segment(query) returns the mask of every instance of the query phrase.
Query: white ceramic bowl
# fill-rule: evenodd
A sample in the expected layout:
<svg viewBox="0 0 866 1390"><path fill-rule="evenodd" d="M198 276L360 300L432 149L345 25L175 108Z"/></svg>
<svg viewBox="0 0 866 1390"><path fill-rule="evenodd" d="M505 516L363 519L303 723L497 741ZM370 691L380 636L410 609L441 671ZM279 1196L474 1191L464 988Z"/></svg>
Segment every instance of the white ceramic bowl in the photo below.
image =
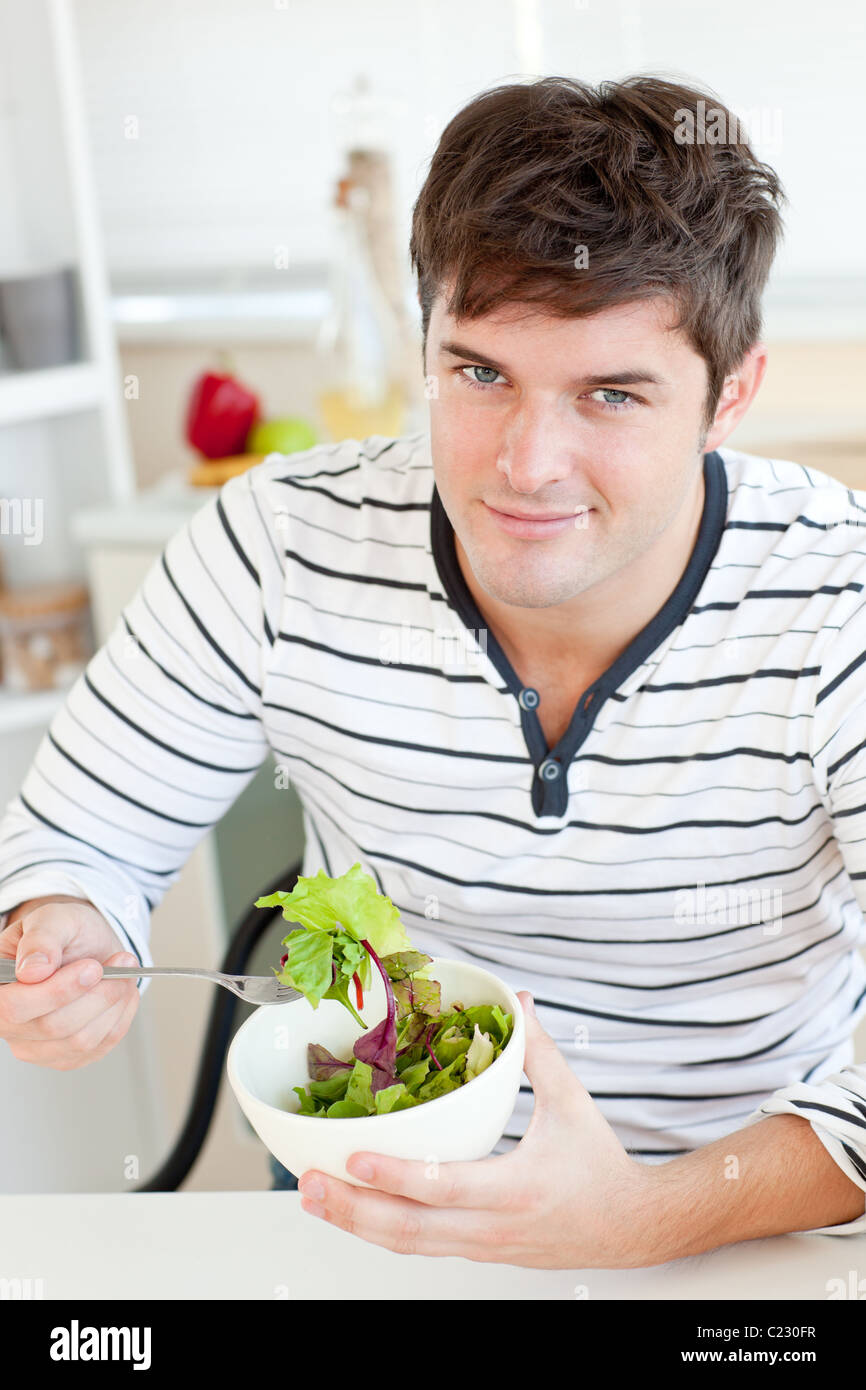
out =
<svg viewBox="0 0 866 1390"><path fill-rule="evenodd" d="M457 1000L464 1005L497 1004L513 1017L512 1037L497 1059L482 1073L453 1092L410 1108L382 1115L335 1119L296 1114L300 1103L292 1088L310 1083L306 1057L308 1043L320 1043L339 1058L349 1060L356 1039L364 1031L340 1002L323 1000L315 1011L303 997L288 1004L259 1007L236 1032L226 1060L229 1080L243 1112L268 1149L296 1177L313 1168L356 1185L365 1185L345 1170L348 1156L360 1150L429 1163L487 1157L501 1136L517 1100L523 1066L525 1042L524 1015L518 998L506 984L483 969L456 961L434 959L429 974L441 982L443 1010ZM360 1012L368 1026L375 1026L386 1014L384 984L373 966L373 981Z"/></svg>

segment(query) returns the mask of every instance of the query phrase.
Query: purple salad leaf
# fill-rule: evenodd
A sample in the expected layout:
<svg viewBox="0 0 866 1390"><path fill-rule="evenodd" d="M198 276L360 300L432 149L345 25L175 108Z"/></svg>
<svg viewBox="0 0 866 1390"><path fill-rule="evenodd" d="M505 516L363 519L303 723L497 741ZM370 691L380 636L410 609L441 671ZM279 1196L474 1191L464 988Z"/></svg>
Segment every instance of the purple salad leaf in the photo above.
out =
<svg viewBox="0 0 866 1390"><path fill-rule="evenodd" d="M442 1067L435 1055L432 1048L430 1041L431 1036L437 1028L437 1022L435 1019L429 1026L426 1031L424 1041L426 1050L428 1051L436 1067L441 1071Z"/></svg>
<svg viewBox="0 0 866 1390"><path fill-rule="evenodd" d="M322 1081L327 1080L334 1076L338 1070L352 1070L354 1063L342 1061L331 1054L324 1046L317 1044L309 1044L307 1050L307 1061L309 1076L312 1081Z"/></svg>
<svg viewBox="0 0 866 1390"><path fill-rule="evenodd" d="M372 1066L393 1074L396 1051L396 1031L393 1020L387 1015L380 1023L360 1036L355 1043L353 1050L355 1058L365 1062Z"/></svg>
<svg viewBox="0 0 866 1390"><path fill-rule="evenodd" d="M407 977L393 982L393 990L397 1004L403 1015L414 1012L421 1012L432 1016L441 1013L441 986L439 981L422 978Z"/></svg>
<svg viewBox="0 0 866 1390"><path fill-rule="evenodd" d="M397 1055L402 1055L418 1042L423 1040L424 1035L430 1021L429 1016L422 1012L415 1012L408 1015L402 1020L399 1040L403 1045Z"/></svg>
<svg viewBox="0 0 866 1390"><path fill-rule="evenodd" d="M382 962L392 980L402 979L407 975L417 972L432 962L433 958L425 953L413 951L401 951L382 957Z"/></svg>
<svg viewBox="0 0 866 1390"><path fill-rule="evenodd" d="M394 1085L398 1078L394 1072L389 1072L374 1065L371 1069L372 1073L371 1080L371 1092L374 1098L378 1091L386 1089Z"/></svg>
<svg viewBox="0 0 866 1390"><path fill-rule="evenodd" d="M362 942L383 979L387 1003L387 1012L385 1017L377 1026L361 1036L353 1047L354 1057L374 1067L374 1079L376 1069L381 1070L392 1082L396 1072L396 1006L391 982L387 971L367 939Z"/></svg>

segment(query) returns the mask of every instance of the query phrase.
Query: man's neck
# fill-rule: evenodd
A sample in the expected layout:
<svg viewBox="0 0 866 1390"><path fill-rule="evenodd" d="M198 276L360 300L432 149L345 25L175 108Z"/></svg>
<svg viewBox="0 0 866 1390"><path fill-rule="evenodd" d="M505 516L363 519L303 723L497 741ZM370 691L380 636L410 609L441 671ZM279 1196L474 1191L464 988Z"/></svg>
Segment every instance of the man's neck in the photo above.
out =
<svg viewBox="0 0 866 1390"><path fill-rule="evenodd" d="M478 582L456 533L454 538L457 561L478 608L517 673L527 681L539 680L538 672L562 673L573 670L582 689L606 671L664 605L682 578L700 531L705 496L704 474L701 467L696 489L664 532L637 560L564 604L543 608L519 608L499 601L487 593Z"/></svg>

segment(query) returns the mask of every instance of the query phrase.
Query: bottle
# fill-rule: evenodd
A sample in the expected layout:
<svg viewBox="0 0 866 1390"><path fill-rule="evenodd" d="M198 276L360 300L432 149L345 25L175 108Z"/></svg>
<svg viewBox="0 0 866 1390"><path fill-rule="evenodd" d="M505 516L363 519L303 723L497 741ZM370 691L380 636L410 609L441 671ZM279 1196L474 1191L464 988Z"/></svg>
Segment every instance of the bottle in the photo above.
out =
<svg viewBox="0 0 866 1390"><path fill-rule="evenodd" d="M338 180L335 207L338 220L336 252L331 273L331 308L321 326L317 340L322 386L317 399L325 430L333 442L348 438L362 440L372 435L399 436L406 422L406 396L402 373L400 327L374 266L367 232L370 195L368 189L347 176Z"/></svg>

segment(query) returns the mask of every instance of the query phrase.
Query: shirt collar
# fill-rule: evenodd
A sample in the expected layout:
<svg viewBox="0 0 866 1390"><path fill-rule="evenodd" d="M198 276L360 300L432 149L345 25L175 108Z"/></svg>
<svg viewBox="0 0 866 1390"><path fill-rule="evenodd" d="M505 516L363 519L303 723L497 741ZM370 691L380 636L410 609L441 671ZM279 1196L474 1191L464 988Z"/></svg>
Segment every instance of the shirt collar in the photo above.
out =
<svg viewBox="0 0 866 1390"><path fill-rule="evenodd" d="M728 499L727 476L723 460L716 450L703 456L703 471L705 491L701 521L691 554L677 586L659 610L637 634L629 645L593 685L606 693L620 685L685 618L701 588L719 546L726 522ZM443 591L465 625L476 632L487 627L457 561L453 528L445 510L434 481L431 501L430 540L433 558ZM487 652L511 691L518 694L522 685L491 631L487 633Z"/></svg>

